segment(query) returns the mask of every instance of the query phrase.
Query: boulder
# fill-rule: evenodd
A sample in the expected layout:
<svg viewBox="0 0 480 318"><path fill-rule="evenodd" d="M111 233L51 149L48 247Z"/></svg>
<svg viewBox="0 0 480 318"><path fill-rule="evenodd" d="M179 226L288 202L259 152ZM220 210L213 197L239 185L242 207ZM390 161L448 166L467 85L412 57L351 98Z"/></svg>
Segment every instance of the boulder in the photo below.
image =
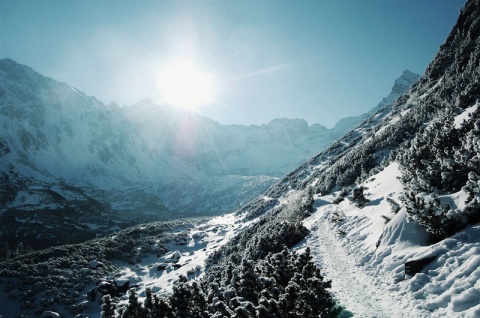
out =
<svg viewBox="0 0 480 318"><path fill-rule="evenodd" d="M113 283L109 281L101 281L97 286L97 291L103 295L109 294L110 296L114 297L118 295L118 290L117 286Z"/></svg>
<svg viewBox="0 0 480 318"><path fill-rule="evenodd" d="M96 260L92 260L94 261L89 262L88 266L93 269L95 269L101 267L105 267L105 265L103 263Z"/></svg>
<svg viewBox="0 0 480 318"><path fill-rule="evenodd" d="M168 265L167 263L159 263L156 265L158 271L159 270L163 270L167 269Z"/></svg>
<svg viewBox="0 0 480 318"><path fill-rule="evenodd" d="M170 258L170 259L167 260L167 262L176 263L178 262L182 255L178 250L174 252L173 253Z"/></svg>
<svg viewBox="0 0 480 318"><path fill-rule="evenodd" d="M187 244L187 240L183 238L180 239L179 238L176 242L176 245L185 245Z"/></svg>
<svg viewBox="0 0 480 318"><path fill-rule="evenodd" d="M130 288L130 281L127 279L118 279L114 281L114 283L117 289L117 292L122 294L127 293L127 292Z"/></svg>
<svg viewBox="0 0 480 318"><path fill-rule="evenodd" d="M429 256L431 257L427 257L420 259L416 260L412 260L405 263L405 275L409 275L412 276L422 271L423 268L432 262L436 259L436 256Z"/></svg>

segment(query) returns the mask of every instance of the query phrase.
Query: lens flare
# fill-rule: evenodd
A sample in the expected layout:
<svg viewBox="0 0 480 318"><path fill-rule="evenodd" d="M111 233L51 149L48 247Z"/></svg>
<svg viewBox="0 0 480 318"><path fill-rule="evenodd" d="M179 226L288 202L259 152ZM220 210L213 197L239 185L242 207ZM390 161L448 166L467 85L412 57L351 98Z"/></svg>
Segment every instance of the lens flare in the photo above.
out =
<svg viewBox="0 0 480 318"><path fill-rule="evenodd" d="M190 60L178 59L167 64L160 70L158 78L158 86L164 103L177 107L187 109L197 109L202 106L207 105L213 102L216 96L217 86L213 76L202 71Z"/></svg>

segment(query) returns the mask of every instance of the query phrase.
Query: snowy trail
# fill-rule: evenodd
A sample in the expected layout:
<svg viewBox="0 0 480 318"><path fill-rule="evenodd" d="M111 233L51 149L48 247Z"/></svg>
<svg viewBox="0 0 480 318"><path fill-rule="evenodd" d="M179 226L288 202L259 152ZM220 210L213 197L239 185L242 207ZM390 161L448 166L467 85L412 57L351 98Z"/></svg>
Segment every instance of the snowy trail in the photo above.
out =
<svg viewBox="0 0 480 318"><path fill-rule="evenodd" d="M394 317L404 317L404 314L395 305L395 300L390 294L382 288L378 288L371 278L359 268L341 245L335 235L328 227L327 222L319 222L312 228L312 232L307 238L305 243L300 248L309 246L312 252L314 262L321 268L323 276L327 279L332 281L332 291L335 297L345 309L353 314L353 317L375 318Z"/></svg>

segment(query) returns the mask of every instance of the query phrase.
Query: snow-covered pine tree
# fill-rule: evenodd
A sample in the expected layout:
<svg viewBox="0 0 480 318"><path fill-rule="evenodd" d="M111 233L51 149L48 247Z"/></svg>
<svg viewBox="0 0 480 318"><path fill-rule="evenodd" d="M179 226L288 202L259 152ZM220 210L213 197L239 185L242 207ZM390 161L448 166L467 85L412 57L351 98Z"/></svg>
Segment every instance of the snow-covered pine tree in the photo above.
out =
<svg viewBox="0 0 480 318"><path fill-rule="evenodd" d="M280 317L336 317L338 313L329 290L331 282L325 281L311 259L310 250L300 254L284 249L282 252L270 255L266 258L254 262L245 258L240 265L234 265L232 270L207 272L206 276L199 281L194 281L190 283L181 281L174 287L173 294L166 298L146 291L147 299L142 307L139 301L134 289L129 291L129 302L127 306L119 309L118 317L138 318L136 317L155 318L191 317L196 318L227 317L267 318Z"/></svg>
<svg viewBox="0 0 480 318"><path fill-rule="evenodd" d="M358 186L360 187L355 187L352 191L352 200L355 201L357 206L361 208L365 206L369 201L366 197L365 199L364 192L365 188L362 186Z"/></svg>
<svg viewBox="0 0 480 318"><path fill-rule="evenodd" d="M111 296L107 294L102 297L102 302L103 302L101 306L102 311L101 312L101 318L114 318L115 316L115 308L113 303L112 302Z"/></svg>
<svg viewBox="0 0 480 318"><path fill-rule="evenodd" d="M173 293L169 299L169 301L175 317L183 318L187 318L192 317L192 310L191 306L196 304L189 304L192 298L192 294L190 286L184 282L179 282L177 285L173 286Z"/></svg>
<svg viewBox="0 0 480 318"><path fill-rule="evenodd" d="M128 293L129 295L128 305L124 310L121 316L123 318L128 318L132 317L141 318L148 318L148 310L141 306L143 305L138 301L138 297L135 291L135 289L131 288Z"/></svg>
<svg viewBox="0 0 480 318"><path fill-rule="evenodd" d="M259 297L258 290L260 286L258 275L255 270L253 260L243 259L242 262L240 276L239 286L237 290L239 296L243 297L244 299L253 303L257 302Z"/></svg>

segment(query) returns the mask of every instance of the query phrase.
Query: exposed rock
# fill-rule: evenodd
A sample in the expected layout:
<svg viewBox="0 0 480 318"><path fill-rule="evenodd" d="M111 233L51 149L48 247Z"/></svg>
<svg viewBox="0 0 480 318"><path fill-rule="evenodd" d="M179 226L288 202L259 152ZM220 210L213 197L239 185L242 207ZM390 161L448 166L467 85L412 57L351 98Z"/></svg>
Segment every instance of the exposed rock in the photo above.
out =
<svg viewBox="0 0 480 318"><path fill-rule="evenodd" d="M118 290L117 286L113 283L108 281L101 281L97 286L97 291L103 295L109 294L110 296L114 297L118 295Z"/></svg>
<svg viewBox="0 0 480 318"><path fill-rule="evenodd" d="M172 263L177 263L182 256L182 255L178 250L174 252L173 253L169 259L165 261Z"/></svg>
<svg viewBox="0 0 480 318"><path fill-rule="evenodd" d="M105 265L101 262L96 260L92 260L94 261L89 262L88 266L93 269L99 268L100 267L104 267Z"/></svg>
<svg viewBox="0 0 480 318"><path fill-rule="evenodd" d="M158 263L156 266L158 271L159 270L164 270L168 268L166 267L170 266L166 263Z"/></svg>

